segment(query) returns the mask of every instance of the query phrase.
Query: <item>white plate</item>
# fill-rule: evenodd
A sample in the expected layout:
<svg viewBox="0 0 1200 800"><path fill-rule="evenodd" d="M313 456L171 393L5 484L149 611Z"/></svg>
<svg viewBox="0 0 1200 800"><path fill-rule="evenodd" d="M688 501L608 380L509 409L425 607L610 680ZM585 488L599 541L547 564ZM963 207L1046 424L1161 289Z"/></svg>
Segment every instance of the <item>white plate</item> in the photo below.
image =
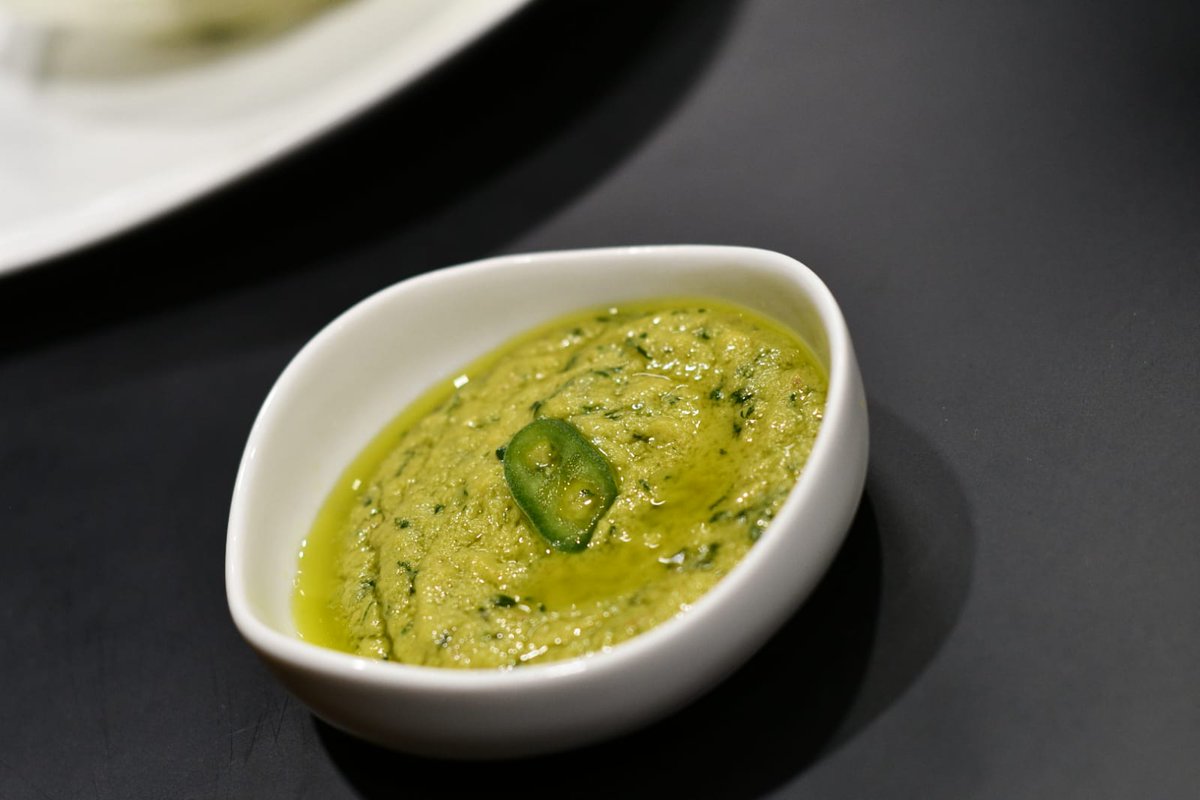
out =
<svg viewBox="0 0 1200 800"><path fill-rule="evenodd" d="M58 32L47 38L0 21L0 274L16 270L124 231L214 189L278 157L403 87L529 2L525 0L350 0L281 35L248 44L167 49L149 45L116 48L96 37Z"/></svg>

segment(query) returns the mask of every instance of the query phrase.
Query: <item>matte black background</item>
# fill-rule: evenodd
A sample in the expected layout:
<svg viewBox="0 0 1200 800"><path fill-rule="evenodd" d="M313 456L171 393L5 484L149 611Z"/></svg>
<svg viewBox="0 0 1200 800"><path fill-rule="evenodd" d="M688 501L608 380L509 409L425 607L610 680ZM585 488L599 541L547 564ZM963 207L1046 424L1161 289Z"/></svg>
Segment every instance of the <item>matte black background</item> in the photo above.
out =
<svg viewBox="0 0 1200 800"><path fill-rule="evenodd" d="M0 281L0 798L344 798L477 796L937 798L1200 797L1200 366L1200 15L1192 2L791 0L542 1L413 89L288 161L168 219L89 251ZM222 588L225 524L233 477L252 418L274 378L307 338L350 303L407 275L482 256L539 249L659 242L737 243L777 249L810 264L840 297L858 348L872 408L872 458L865 500L842 553L815 596L751 663L706 698L658 726L608 744L537 761L448 765L370 748L317 722L266 674L229 622Z"/></svg>

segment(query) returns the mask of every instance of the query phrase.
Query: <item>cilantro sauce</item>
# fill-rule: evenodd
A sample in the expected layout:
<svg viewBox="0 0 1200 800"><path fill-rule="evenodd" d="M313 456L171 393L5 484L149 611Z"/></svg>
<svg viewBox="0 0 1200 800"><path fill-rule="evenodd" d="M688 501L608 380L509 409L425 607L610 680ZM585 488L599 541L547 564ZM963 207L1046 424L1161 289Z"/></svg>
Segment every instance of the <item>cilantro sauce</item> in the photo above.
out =
<svg viewBox="0 0 1200 800"><path fill-rule="evenodd" d="M524 334L433 389L382 431L348 469L324 505L303 547L293 603L298 630L309 641L368 657L441 667L508 668L603 650L653 627L686 609L720 580L768 529L808 457L822 418L827 380L810 351L790 331L746 309L708 300L665 300L576 313ZM504 455L515 434L540 419L568 422L603 457L615 478L616 493L577 552L557 548L535 528L505 479Z"/></svg>

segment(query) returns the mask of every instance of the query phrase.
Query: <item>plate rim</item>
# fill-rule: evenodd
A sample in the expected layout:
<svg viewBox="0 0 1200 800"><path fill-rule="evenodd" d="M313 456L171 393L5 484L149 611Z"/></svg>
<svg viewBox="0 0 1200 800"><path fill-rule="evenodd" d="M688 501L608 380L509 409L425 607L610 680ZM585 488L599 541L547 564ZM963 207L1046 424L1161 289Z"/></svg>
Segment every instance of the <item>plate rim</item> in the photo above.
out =
<svg viewBox="0 0 1200 800"><path fill-rule="evenodd" d="M220 154L206 153L165 188L152 186L127 201L92 203L99 206L23 232L19 230L0 231L0 279L112 239L180 209L280 161L297 150L325 136L409 86L530 4L533 0L487 0L481 3L456 3L445 8L462 16L461 22L418 39L417 50L396 48L358 75L351 85L311 113L298 115L277 131L247 139L241 147Z"/></svg>

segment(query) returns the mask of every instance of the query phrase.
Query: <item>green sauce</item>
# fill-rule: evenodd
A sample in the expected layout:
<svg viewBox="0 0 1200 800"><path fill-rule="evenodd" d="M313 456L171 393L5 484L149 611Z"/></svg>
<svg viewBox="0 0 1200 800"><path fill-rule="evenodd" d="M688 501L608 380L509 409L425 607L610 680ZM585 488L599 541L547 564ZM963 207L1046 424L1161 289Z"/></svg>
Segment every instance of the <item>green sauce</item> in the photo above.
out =
<svg viewBox="0 0 1200 800"><path fill-rule="evenodd" d="M575 313L518 337L433 389L388 425L349 467L324 505L302 549L295 599L296 627L308 641L365 656L445 667L510 667L597 652L643 632L686 609L729 572L767 528L803 468L820 425L828 380L807 347L785 328L748 310L709 300L661 300ZM571 450L604 508L570 523L536 521L538 505L530 514L525 477L506 482L506 450L536 434Z"/></svg>

